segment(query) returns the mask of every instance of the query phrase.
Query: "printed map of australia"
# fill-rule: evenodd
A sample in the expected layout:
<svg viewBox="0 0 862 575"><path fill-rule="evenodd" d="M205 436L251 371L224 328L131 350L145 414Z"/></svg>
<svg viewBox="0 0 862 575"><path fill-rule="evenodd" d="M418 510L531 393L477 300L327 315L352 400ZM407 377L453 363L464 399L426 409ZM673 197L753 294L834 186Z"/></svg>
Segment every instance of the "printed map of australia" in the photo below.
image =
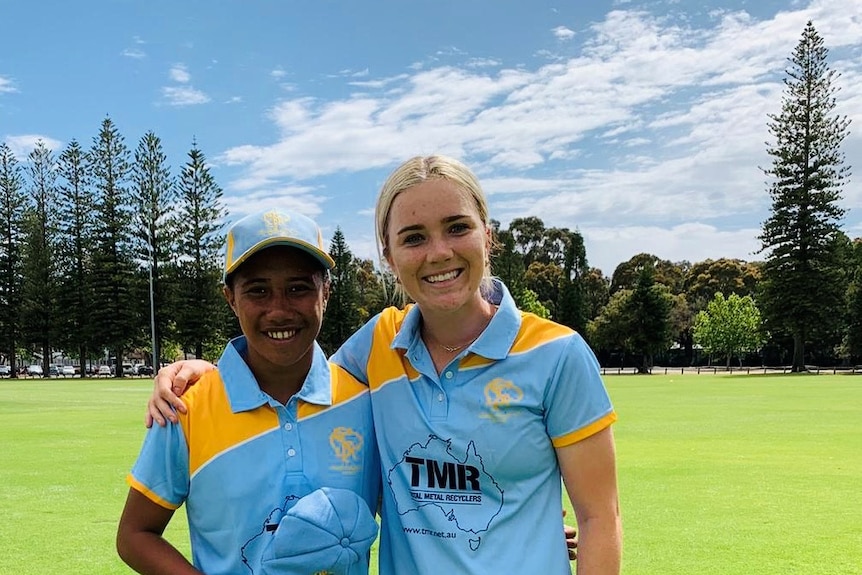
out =
<svg viewBox="0 0 862 575"><path fill-rule="evenodd" d="M472 441L467 446L465 456L460 459L451 451L451 441L432 436L425 445L417 443L410 447L403 458L389 471L388 480L390 487L397 485L397 489L393 488L398 513L402 515L426 506L433 506L460 531L477 536L486 531L492 521L501 511L503 500L503 492L493 478L485 470L483 462ZM470 545L475 551L481 540L477 537L470 540ZM407 491L400 488L406 482L411 490Z"/></svg>

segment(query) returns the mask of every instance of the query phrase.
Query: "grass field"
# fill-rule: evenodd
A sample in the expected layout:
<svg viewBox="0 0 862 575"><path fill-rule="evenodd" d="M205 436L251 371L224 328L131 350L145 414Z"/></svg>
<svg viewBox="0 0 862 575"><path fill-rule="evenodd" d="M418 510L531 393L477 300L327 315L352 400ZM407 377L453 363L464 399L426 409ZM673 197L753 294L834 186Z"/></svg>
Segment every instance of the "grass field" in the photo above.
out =
<svg viewBox="0 0 862 575"><path fill-rule="evenodd" d="M749 575L862 575L862 376L656 375L651 376L607 376L606 380L620 417L616 428L621 496L625 534L624 573L628 575L744 574ZM123 479L137 454L144 431L142 424L143 406L152 386L148 380L0 380L0 575L87 575L130 573L114 554L115 525L128 490ZM189 550L183 513L178 513L167 534L184 551ZM512 542L529 550L529 539Z"/></svg>

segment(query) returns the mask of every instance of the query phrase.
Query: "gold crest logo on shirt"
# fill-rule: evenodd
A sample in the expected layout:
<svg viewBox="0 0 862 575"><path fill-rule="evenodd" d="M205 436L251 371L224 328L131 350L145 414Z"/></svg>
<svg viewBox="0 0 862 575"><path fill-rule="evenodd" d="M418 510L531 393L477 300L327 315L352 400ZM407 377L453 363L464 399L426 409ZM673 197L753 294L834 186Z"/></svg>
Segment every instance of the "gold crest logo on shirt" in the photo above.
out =
<svg viewBox="0 0 862 575"><path fill-rule="evenodd" d="M514 403L523 399L523 391L511 381L500 378L496 378L485 384L484 391L485 404L488 409L481 417L497 422L504 422L513 415L505 409Z"/></svg>
<svg viewBox="0 0 862 575"><path fill-rule="evenodd" d="M346 427L336 427L332 431L329 437L329 442L335 457L339 460L340 464L331 467L331 469L345 473L352 474L358 472L360 468L359 464L360 454L364 444L364 439L361 434L350 428Z"/></svg>

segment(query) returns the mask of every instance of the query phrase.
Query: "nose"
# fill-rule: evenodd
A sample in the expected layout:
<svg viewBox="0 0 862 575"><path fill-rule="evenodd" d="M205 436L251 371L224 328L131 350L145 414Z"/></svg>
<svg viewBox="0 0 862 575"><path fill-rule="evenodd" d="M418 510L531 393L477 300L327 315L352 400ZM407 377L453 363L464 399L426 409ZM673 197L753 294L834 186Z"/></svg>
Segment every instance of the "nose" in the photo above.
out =
<svg viewBox="0 0 862 575"><path fill-rule="evenodd" d="M429 241L429 248L427 254L428 262L439 262L449 260L452 256L453 252L448 240L444 237L431 237Z"/></svg>

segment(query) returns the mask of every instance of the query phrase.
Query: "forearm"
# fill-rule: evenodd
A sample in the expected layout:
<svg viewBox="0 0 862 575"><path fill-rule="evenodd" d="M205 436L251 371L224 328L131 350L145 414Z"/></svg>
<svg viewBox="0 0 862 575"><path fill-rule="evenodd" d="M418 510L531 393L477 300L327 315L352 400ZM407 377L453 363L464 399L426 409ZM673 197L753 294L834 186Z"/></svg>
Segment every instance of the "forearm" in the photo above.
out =
<svg viewBox="0 0 862 575"><path fill-rule="evenodd" d="M142 575L203 575L201 571L197 570L181 553L162 537L154 533L146 532L138 532L129 534L119 534L117 541L117 551L122 560L134 570Z"/></svg>
<svg viewBox="0 0 862 575"><path fill-rule="evenodd" d="M615 513L578 520L579 537L577 559L577 575L619 575L621 568L622 534L620 516Z"/></svg>

